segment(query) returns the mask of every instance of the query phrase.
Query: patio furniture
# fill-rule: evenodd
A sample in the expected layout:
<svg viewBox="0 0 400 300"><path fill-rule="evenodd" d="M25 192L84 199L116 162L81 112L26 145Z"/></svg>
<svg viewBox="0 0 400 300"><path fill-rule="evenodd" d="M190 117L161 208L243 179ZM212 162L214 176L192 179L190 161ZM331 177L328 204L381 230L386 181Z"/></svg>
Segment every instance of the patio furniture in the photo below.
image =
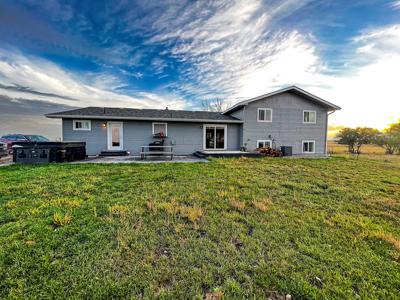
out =
<svg viewBox="0 0 400 300"><path fill-rule="evenodd" d="M141 155L141 159L145 159L147 155L148 156L170 156L171 161L173 158L173 146L150 145L148 146L141 146L141 150L140 155Z"/></svg>
<svg viewBox="0 0 400 300"><path fill-rule="evenodd" d="M163 149L159 147L165 146L164 145L164 139L161 140L152 142L153 143L149 143L149 146L151 146L149 149L149 151L163 151ZM157 146L155 147L152 146Z"/></svg>

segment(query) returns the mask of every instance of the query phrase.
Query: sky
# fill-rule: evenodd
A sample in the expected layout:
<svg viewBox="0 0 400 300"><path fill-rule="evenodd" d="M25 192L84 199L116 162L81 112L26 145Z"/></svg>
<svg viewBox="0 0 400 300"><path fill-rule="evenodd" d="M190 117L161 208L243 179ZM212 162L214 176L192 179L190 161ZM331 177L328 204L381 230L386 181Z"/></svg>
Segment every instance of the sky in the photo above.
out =
<svg viewBox="0 0 400 300"><path fill-rule="evenodd" d="M0 5L0 134L20 132L44 134L52 138L61 136L60 121L44 118L45 113L89 106L123 107L200 110L202 100L222 99L229 105L291 85L296 85L343 108L330 116L330 126L367 126L381 129L400 118L400 98L398 88L400 81L400 1L356 0L276 0L171 1L109 1L1 0Z"/></svg>

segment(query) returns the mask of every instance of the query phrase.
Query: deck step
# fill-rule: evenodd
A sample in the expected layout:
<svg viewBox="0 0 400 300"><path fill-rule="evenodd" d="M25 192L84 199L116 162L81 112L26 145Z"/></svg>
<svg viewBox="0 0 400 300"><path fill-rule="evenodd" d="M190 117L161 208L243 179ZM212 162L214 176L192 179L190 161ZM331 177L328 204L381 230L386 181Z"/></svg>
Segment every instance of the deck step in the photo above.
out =
<svg viewBox="0 0 400 300"><path fill-rule="evenodd" d="M101 156L126 156L130 154L125 150L104 150L98 155Z"/></svg>
<svg viewBox="0 0 400 300"><path fill-rule="evenodd" d="M207 156L199 151L195 151L197 152L193 153L193 155L199 158L203 159L207 157Z"/></svg>

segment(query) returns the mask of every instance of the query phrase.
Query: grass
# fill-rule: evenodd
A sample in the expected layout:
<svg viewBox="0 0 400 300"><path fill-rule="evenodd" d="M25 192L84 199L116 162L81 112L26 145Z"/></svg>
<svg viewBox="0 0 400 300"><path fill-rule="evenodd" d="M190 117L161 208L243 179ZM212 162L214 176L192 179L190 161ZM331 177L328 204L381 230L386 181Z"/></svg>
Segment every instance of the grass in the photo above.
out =
<svg viewBox="0 0 400 300"><path fill-rule="evenodd" d="M15 165L0 168L0 299L88 298L93 299L125 298L166 299L276 298L289 293L296 299L399 299L400 279L400 160L390 156L371 157L361 155L358 159L344 156L327 159L218 159L206 164L187 164L55 165Z"/></svg>
<svg viewBox="0 0 400 300"><path fill-rule="evenodd" d="M338 144L337 142L333 141L328 141L328 153L333 154L347 154L348 152L348 146L346 145ZM383 155L385 154L385 150L384 148L374 144L366 144L361 147L361 152L364 154L368 154Z"/></svg>

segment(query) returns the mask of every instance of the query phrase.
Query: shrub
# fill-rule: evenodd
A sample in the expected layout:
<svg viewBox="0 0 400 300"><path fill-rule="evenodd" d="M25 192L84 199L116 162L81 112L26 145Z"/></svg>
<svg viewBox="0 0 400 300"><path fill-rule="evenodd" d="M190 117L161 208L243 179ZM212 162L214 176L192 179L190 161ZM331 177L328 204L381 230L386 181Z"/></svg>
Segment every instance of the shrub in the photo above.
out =
<svg viewBox="0 0 400 300"><path fill-rule="evenodd" d="M355 128L344 128L338 133L337 137L339 138L338 143L343 144L348 146L348 152L355 154L360 154L362 145L366 144L370 144L376 141L376 138L379 133L379 131L375 129L366 127L359 127Z"/></svg>
<svg viewBox="0 0 400 300"><path fill-rule="evenodd" d="M386 154L392 154L399 153L400 155L400 121L399 119L398 123L391 124L390 123L389 128L385 129L383 135L379 136L377 139L377 144L382 147L386 149Z"/></svg>

